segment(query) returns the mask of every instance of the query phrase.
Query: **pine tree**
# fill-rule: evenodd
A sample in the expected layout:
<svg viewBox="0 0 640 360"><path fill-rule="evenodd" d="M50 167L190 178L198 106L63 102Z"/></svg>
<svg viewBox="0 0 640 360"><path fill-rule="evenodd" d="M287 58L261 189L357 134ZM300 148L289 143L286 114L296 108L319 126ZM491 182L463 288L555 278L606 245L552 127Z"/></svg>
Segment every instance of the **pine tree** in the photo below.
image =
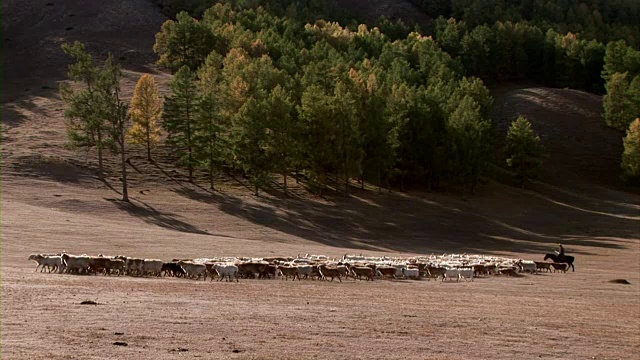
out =
<svg viewBox="0 0 640 360"><path fill-rule="evenodd" d="M267 115L265 119L265 124L269 129L268 152L267 156L273 164L273 168L283 176L284 190L286 196L288 194L287 177L289 171L294 164L296 153L296 146L295 141L298 134L298 127L293 114L293 104L289 95L283 87L277 85L271 92L267 100Z"/></svg>
<svg viewBox="0 0 640 360"><path fill-rule="evenodd" d="M629 50L627 45L624 40L608 42L605 55L605 64L602 72L602 76L605 80L609 81L612 76L617 73L623 73L631 69L628 69L627 60Z"/></svg>
<svg viewBox="0 0 640 360"><path fill-rule="evenodd" d="M70 147L83 147L88 149L96 147L98 151L98 176L103 177L103 166L104 130L104 119L99 116L99 99L96 90L96 83L98 79L99 68L94 62L92 56L88 54L83 44L77 41L72 45L65 43L62 47L65 53L73 57L77 61L69 66L68 76L72 80L83 85L83 89L74 89L67 83L62 83L60 87L61 96L66 105L64 114L67 119L67 131Z"/></svg>
<svg viewBox="0 0 640 360"><path fill-rule="evenodd" d="M216 170L220 167L224 158L224 151L225 141L223 134L222 118L220 114L220 107L219 100L216 93L217 88L216 83L211 83L202 79L200 83L202 95L199 101L200 105L194 120L193 126L194 130L193 134L194 156L200 166L206 169L209 176L209 189L215 190L213 182Z"/></svg>
<svg viewBox="0 0 640 360"><path fill-rule="evenodd" d="M300 118L304 128L305 148L305 153L307 160L307 168L309 172L309 177L314 187L318 188L321 196L326 187L328 180L328 175L332 170L337 168L338 159L336 154L338 131L333 118L332 104L333 98L325 93L322 88L316 85L312 85L307 88L303 92L299 109Z"/></svg>
<svg viewBox="0 0 640 360"><path fill-rule="evenodd" d="M623 141L624 145L624 151L622 157L622 161L621 165L623 170L623 176L625 180L631 183L634 182L640 184L640 118L636 118L630 125L627 131L627 134Z"/></svg>
<svg viewBox="0 0 640 360"><path fill-rule="evenodd" d="M458 175L464 188L467 183L470 183L472 193L479 177L487 168L490 158L490 123L481 117L481 109L478 104L471 96L467 95L462 100L457 108L450 116L447 125L450 138L451 161L454 173Z"/></svg>
<svg viewBox="0 0 640 360"><path fill-rule="evenodd" d="M255 191L255 196L259 196L259 189L267 184L272 167L268 157L268 138L267 129L264 125L263 121L267 116L267 109L269 105L265 99L260 100L250 97L243 105L240 110L233 119L232 135L231 138L234 158L239 166L248 174L250 181L254 187Z"/></svg>
<svg viewBox="0 0 640 360"><path fill-rule="evenodd" d="M162 26L161 30L156 36L156 40L153 48L154 52L160 56L158 63L172 71L176 71L185 65L194 71L203 63L210 52L214 50L226 51L208 26L190 16L187 12L182 11L176 15L176 21L172 20L167 20Z"/></svg>
<svg viewBox="0 0 640 360"><path fill-rule="evenodd" d="M183 66L175 75L170 84L172 94L164 101L164 121L163 125L168 134L167 144L175 150L178 157L178 165L187 168L189 173L188 178L191 183L193 180L193 172L197 162L193 153L193 135L194 130L193 126L194 118L197 114L199 103L198 104L199 96L197 92L197 87L195 83L195 76L187 66Z"/></svg>
<svg viewBox="0 0 640 360"><path fill-rule="evenodd" d="M449 111L450 113L454 111L462 99L467 95L471 96L480 106L483 118L488 119L491 115L493 100L488 89L486 88L481 80L477 78L468 78L465 77L458 83L458 87L450 98L449 101Z"/></svg>
<svg viewBox="0 0 640 360"><path fill-rule="evenodd" d="M628 96L629 83L627 79L627 73L616 73L611 76L606 85L607 93L603 98L604 114L605 120L608 126L624 131L635 117L636 114L631 113L632 109Z"/></svg>
<svg viewBox="0 0 640 360"><path fill-rule="evenodd" d="M359 121L359 128L360 142L362 145L361 185L364 189L364 176L367 175L376 178L379 193L381 192L383 175L387 177L395 159L389 138L389 134L391 130L391 123L385 114L384 111L386 105L383 93L378 84L376 75L372 73L365 79L364 74L360 74L353 71L350 74L355 86L355 90Z"/></svg>
<svg viewBox="0 0 640 360"><path fill-rule="evenodd" d="M633 78L627 90L627 98L629 102L629 108L628 110L631 116L636 118L640 117L640 73Z"/></svg>
<svg viewBox="0 0 640 360"><path fill-rule="evenodd" d="M407 135L411 134L409 112L415 100L415 92L405 83L392 85L384 113L388 120L391 126L391 131L389 135L389 141L392 151L395 156L394 163L393 175L398 175L400 178L400 185L401 191L405 191L404 184L404 178L408 175L411 164L410 156L411 144L407 142Z"/></svg>
<svg viewBox="0 0 640 360"><path fill-rule="evenodd" d="M520 185L523 189L525 181L536 176L542 163L542 156L543 148L540 142L540 138L534 132L529 121L524 116L519 116L511 125L507 135L506 144L507 163L509 167L513 169L520 181Z"/></svg>
<svg viewBox="0 0 640 360"><path fill-rule="evenodd" d="M154 77L148 74L145 74L141 76L136 85L130 107L130 114L133 125L128 134L128 139L131 144L145 145L147 152L147 159L151 161L151 148L158 143L160 139L160 129L157 123L162 113L162 102L159 96L158 89Z"/></svg>
<svg viewBox="0 0 640 360"><path fill-rule="evenodd" d="M108 142L113 152L120 155L122 190L122 201L129 202L126 163L126 141L125 137L127 129L126 127L129 113L128 104L121 99L120 81L122 77L120 66L115 62L112 54L109 54L108 58L100 71L97 83L97 90L100 100L100 116L105 119L109 137Z"/></svg>
<svg viewBox="0 0 640 360"><path fill-rule="evenodd" d="M356 112L355 105L355 101L347 86L340 81L336 86L334 95L332 101L332 119L337 122L336 126L337 130L337 146L336 150L340 160L337 167L341 169L344 177L344 192L345 196L349 196L349 181L351 177L360 175L360 171L362 156L362 148L359 131L359 119Z"/></svg>

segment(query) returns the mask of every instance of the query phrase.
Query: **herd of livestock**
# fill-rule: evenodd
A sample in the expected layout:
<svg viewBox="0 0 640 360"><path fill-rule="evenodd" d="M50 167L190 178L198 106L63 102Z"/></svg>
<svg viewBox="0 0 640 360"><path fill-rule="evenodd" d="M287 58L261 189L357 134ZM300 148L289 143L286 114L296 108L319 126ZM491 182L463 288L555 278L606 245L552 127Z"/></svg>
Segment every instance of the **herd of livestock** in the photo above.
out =
<svg viewBox="0 0 640 360"><path fill-rule="evenodd" d="M554 262L541 262L519 259L491 256L459 254L450 254L403 258L382 256L345 255L341 258L332 258L322 255L308 255L292 257L250 258L226 257L218 258L174 259L168 262L155 259L146 259L123 256L102 256L61 254L31 254L28 259L36 261L37 265L36 270L70 274L90 274L168 277L192 279L237 281L241 278L275 279L319 279L333 281L336 277L341 283L343 278L350 278L362 280L387 279L432 279L473 281L474 277L494 275L515 276L525 273L568 271L570 264Z"/></svg>

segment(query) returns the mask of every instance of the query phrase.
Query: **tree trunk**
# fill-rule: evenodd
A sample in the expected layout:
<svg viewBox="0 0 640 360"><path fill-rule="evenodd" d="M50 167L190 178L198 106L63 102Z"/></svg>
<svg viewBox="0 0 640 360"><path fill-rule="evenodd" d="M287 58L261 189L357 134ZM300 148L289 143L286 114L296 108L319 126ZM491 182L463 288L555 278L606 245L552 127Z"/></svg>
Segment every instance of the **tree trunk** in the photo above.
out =
<svg viewBox="0 0 640 360"><path fill-rule="evenodd" d="M259 195L259 187L257 183L255 185L255 196L258 197Z"/></svg>
<svg viewBox="0 0 640 360"><path fill-rule="evenodd" d="M297 165L296 164L295 172L295 176L296 184L299 184L299 169Z"/></svg>
<svg viewBox="0 0 640 360"><path fill-rule="evenodd" d="M288 192L287 179L287 174L286 169L283 173L284 183L284 190L285 196L288 196Z"/></svg>
<svg viewBox="0 0 640 360"><path fill-rule="evenodd" d="M147 152L147 160L151 162L152 161L150 149L150 130L148 126L147 125L146 132Z"/></svg>
<svg viewBox="0 0 640 360"><path fill-rule="evenodd" d="M382 194L382 177L381 172L378 168L378 193L381 194Z"/></svg>
<svg viewBox="0 0 640 360"><path fill-rule="evenodd" d="M190 110L190 103L187 98L186 109L187 132L188 158L188 166L189 176L188 181L192 183L193 181L193 170L192 147L192 142Z"/></svg>
<svg viewBox="0 0 640 360"><path fill-rule="evenodd" d="M525 176L524 165L524 161L521 160L520 165L520 178L521 182L520 185L523 190L524 188Z"/></svg>
<svg viewBox="0 0 640 360"><path fill-rule="evenodd" d="M98 150L98 158L99 164L98 174L100 178L103 178L103 173L104 175L103 168L103 164L102 143L102 133L100 129L98 129L97 132L98 138L98 142L97 146Z"/></svg>
<svg viewBox="0 0 640 360"><path fill-rule="evenodd" d="M121 125L121 139L120 143L121 161L122 180L123 184L122 196L123 196L122 200L129 203L127 178L126 163L125 144L123 130L124 132L123 125Z"/></svg>
<svg viewBox="0 0 640 360"><path fill-rule="evenodd" d="M345 182L344 184L345 188L345 192L344 190L345 197L349 197L349 178L348 174L345 173Z"/></svg>
<svg viewBox="0 0 640 360"><path fill-rule="evenodd" d="M213 167L213 163L214 162L210 161L209 168L209 172L210 188L211 190L215 190L214 187L213 170L214 171Z"/></svg>
<svg viewBox="0 0 640 360"><path fill-rule="evenodd" d="M345 181L344 186L345 184L345 189L344 193L345 197L348 197L349 195L349 184L348 165L348 158L346 154L345 153L344 160L344 171Z"/></svg>

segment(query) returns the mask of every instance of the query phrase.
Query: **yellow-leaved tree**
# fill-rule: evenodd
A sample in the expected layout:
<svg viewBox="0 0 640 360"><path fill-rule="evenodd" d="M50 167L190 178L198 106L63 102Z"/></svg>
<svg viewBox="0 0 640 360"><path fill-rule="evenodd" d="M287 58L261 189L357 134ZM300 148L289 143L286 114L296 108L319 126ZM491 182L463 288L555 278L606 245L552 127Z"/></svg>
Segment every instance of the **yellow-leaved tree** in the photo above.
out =
<svg viewBox="0 0 640 360"><path fill-rule="evenodd" d="M162 113L163 106L154 77L148 74L143 74L136 85L133 97L131 101L130 112L133 125L128 134L129 142L133 144L145 145L147 150L147 158L151 162L151 148L160 141L160 128L158 124L158 120Z"/></svg>

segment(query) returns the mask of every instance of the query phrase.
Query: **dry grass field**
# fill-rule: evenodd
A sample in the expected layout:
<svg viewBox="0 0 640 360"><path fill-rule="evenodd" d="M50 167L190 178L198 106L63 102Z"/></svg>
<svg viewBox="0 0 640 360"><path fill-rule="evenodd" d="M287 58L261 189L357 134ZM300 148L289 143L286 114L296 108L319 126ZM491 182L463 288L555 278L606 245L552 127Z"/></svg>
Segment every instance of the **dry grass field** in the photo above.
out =
<svg viewBox="0 0 640 360"><path fill-rule="evenodd" d="M602 126L600 97L575 91L527 86L504 87L495 91L498 132L517 114L526 114L541 134L549 153L542 179L521 190L500 175L479 188L477 195L462 197L454 191L431 194L417 191L377 194L372 189L356 190L350 199L337 196L319 198L307 193L302 185L293 185L291 197L284 198L277 178L271 190L256 199L243 180L220 176L218 192L187 182L182 171L171 167L166 148L157 149L158 164L147 163L140 148L129 150L132 204L120 203L115 159L107 160L108 176L104 182L95 178L95 154L65 150L65 126L56 84L63 79L64 60L58 44L75 38L92 41L93 49L109 49L128 55L125 90L129 95L142 71L151 71L165 86L169 76L149 65L152 38L163 18L143 0L127 1L63 1L3 2L3 13L13 10L12 22L3 23L6 55L2 106L1 251L2 359L463 359L640 359L640 196L636 190L621 187L617 178L621 134ZM576 258L576 272L479 278L472 282L393 280L327 282L319 281L243 280L233 283L164 278L77 276L34 272L35 264L26 260L31 252L59 252L137 256L162 259L219 256L278 256L310 253L341 257L344 253L399 255L446 253L496 254L540 261L560 243ZM126 14L121 7L130 7L140 13L140 23L117 18L93 31L87 4L91 3L93 11ZM19 40L48 50L36 55L16 45ZM132 34L119 43L113 29ZM611 283L613 279L626 279L631 285ZM80 305L83 300L94 300L98 305ZM26 4L16 12L16 3ZM51 72L41 65L51 63Z"/></svg>

